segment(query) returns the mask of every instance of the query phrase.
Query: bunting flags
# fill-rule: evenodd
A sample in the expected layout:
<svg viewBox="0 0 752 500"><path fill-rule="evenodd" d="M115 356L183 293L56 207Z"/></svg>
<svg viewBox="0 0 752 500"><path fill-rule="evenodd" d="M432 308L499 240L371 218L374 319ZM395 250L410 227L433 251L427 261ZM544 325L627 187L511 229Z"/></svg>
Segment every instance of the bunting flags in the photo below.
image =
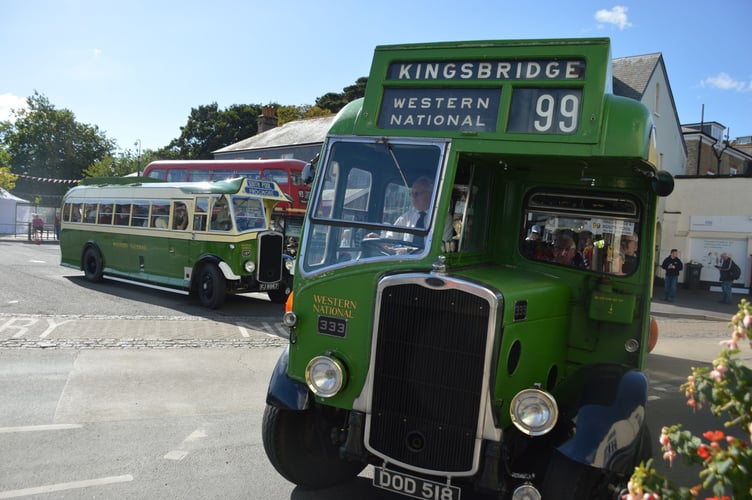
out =
<svg viewBox="0 0 752 500"><path fill-rule="evenodd" d="M44 182L56 184L79 184L80 180L62 179L50 178L46 178L31 176L23 174L12 174L20 178L38 182Z"/></svg>

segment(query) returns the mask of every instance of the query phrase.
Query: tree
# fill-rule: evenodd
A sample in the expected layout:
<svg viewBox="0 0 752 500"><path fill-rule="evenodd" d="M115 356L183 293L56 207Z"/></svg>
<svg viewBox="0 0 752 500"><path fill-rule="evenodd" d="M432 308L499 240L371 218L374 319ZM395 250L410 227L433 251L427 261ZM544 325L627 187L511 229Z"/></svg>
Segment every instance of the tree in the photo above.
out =
<svg viewBox="0 0 752 500"><path fill-rule="evenodd" d="M192 109L185 126L181 127L181 135L170 143L168 147L161 151L171 156L176 153L178 158L195 160L200 159L213 159L213 151L256 134L257 130L257 118L261 112L261 105L233 105L224 110L220 110L216 102L209 105L204 105Z"/></svg>
<svg viewBox="0 0 752 500"><path fill-rule="evenodd" d="M317 99L315 104L319 107L331 111L332 113L336 113L351 101L364 96L367 83L367 77L360 77L355 84L344 88L342 93L327 93Z"/></svg>
<svg viewBox="0 0 752 500"><path fill-rule="evenodd" d="M317 106L305 105L300 106L281 106L276 109L276 114L278 121L278 125L282 125L289 122L299 120L319 117L328 116L332 114L330 110L321 108Z"/></svg>
<svg viewBox="0 0 752 500"><path fill-rule="evenodd" d="M40 179L53 181L81 179L84 169L112 154L115 147L114 141L108 139L97 127L77 122L73 113L66 109L57 110L45 96L35 91L34 95L27 98L28 108L17 112L18 119L2 134L3 146L10 156L11 172L20 176L15 193L29 200L41 195L43 204L52 206L59 204L59 199L69 186L60 182L46 182Z"/></svg>

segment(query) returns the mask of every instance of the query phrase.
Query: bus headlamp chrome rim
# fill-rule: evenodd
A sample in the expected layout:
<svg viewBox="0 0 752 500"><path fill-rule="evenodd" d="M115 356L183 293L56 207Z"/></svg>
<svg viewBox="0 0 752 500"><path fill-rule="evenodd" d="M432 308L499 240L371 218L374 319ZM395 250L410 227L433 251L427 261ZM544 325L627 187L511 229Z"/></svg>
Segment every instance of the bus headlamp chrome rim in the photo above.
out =
<svg viewBox="0 0 752 500"><path fill-rule="evenodd" d="M343 364L337 359L329 356L318 356L311 359L306 368L306 382L311 391L317 396L324 398L328 398L337 394L343 388L345 381L345 372Z"/></svg>
<svg viewBox="0 0 752 500"><path fill-rule="evenodd" d="M249 260L244 263L244 267L245 271L249 273L253 273L256 269L256 265L254 261Z"/></svg>
<svg viewBox="0 0 752 500"><path fill-rule="evenodd" d="M297 322L297 317L295 313L291 311L288 311L284 313L283 318L283 324L286 326L290 327L294 326Z"/></svg>
<svg viewBox="0 0 752 500"><path fill-rule="evenodd" d="M284 264L287 271L290 272L291 272L294 267L294 261L292 260L285 260Z"/></svg>
<svg viewBox="0 0 752 500"><path fill-rule="evenodd" d="M515 426L522 432L527 435L536 436L544 435L553 429L558 419L558 407L553 395L539 389L524 389L515 395L510 404L510 415Z"/></svg>

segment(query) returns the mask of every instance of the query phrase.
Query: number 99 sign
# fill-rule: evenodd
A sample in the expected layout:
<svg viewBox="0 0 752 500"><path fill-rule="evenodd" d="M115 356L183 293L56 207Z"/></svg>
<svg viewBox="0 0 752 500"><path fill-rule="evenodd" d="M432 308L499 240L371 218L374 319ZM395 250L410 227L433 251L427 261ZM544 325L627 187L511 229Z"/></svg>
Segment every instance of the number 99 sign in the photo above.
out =
<svg viewBox="0 0 752 500"><path fill-rule="evenodd" d="M575 133L579 125L579 121L582 89L523 89L517 88L513 94L507 131L518 133L569 134Z"/></svg>

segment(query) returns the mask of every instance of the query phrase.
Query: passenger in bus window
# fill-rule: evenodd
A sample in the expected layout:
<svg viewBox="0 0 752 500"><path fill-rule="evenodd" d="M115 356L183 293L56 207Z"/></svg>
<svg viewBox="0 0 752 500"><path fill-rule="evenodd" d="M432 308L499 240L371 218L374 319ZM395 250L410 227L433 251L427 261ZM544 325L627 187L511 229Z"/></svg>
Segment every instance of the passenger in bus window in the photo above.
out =
<svg viewBox="0 0 752 500"><path fill-rule="evenodd" d="M566 232L560 233L555 241L554 248L554 262L559 264L581 268L585 267L582 255L577 251L576 244L572 236Z"/></svg>
<svg viewBox="0 0 752 500"><path fill-rule="evenodd" d="M188 222L188 218L186 206L183 202L175 202L174 208L173 229L184 230L187 228Z"/></svg>
<svg viewBox="0 0 752 500"><path fill-rule="evenodd" d="M584 267L590 269L592 266L593 258L593 237L592 232L585 230L586 231L581 231L578 235L577 243L578 249L583 258L584 263Z"/></svg>
<svg viewBox="0 0 752 500"><path fill-rule="evenodd" d="M621 240L621 257L622 261L621 268L621 274L630 274L636 270L637 264L638 238L636 234L623 236Z"/></svg>

